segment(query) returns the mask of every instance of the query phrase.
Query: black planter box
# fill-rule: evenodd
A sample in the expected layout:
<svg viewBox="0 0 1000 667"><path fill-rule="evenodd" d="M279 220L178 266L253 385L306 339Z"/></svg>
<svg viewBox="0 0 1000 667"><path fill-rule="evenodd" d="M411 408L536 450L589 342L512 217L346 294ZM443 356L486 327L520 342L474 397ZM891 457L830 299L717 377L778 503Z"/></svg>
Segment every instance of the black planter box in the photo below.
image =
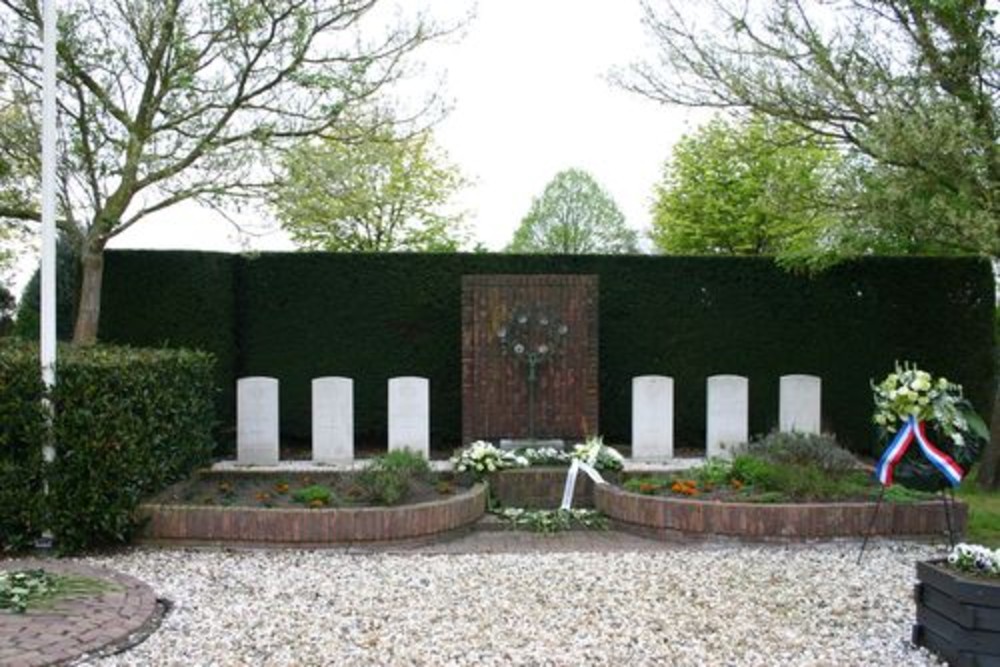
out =
<svg viewBox="0 0 1000 667"><path fill-rule="evenodd" d="M917 562L918 583L915 589L916 621L913 630L913 642L936 653L954 667L1000 667L1000 580L973 577L948 569L941 561Z"/></svg>

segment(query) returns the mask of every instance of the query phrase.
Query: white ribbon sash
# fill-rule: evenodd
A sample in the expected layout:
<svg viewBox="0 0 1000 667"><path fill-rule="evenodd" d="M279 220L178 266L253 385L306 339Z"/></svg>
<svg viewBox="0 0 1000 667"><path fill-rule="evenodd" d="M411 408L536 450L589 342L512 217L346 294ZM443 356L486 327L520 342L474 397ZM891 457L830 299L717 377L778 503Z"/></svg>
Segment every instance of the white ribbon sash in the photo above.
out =
<svg viewBox="0 0 1000 667"><path fill-rule="evenodd" d="M567 476L560 510L567 510L571 508L574 492L579 471L582 470L597 484L602 484L606 483L597 470L589 464L583 462L578 459L573 459L569 468Z"/></svg>

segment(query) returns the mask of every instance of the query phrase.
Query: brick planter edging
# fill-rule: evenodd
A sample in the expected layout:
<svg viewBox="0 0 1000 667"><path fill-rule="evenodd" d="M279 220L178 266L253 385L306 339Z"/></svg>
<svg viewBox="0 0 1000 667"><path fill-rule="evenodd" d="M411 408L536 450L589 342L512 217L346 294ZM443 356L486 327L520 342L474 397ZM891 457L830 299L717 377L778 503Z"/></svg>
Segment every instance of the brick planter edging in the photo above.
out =
<svg viewBox="0 0 1000 667"><path fill-rule="evenodd" d="M191 506L157 504L140 505L140 517L147 520L141 536L158 541L323 544L406 540L455 530L473 523L484 515L486 506L486 485L478 484L449 498L428 502L390 507L304 509Z"/></svg>
<svg viewBox="0 0 1000 667"><path fill-rule="evenodd" d="M72 574L96 579L112 584L111 590L57 600L51 608L34 609L22 614L0 613L0 665L23 666L62 664L86 654L96 654L109 647L115 648L136 642L136 635L148 627L158 613L156 595L148 585L133 577L107 568L90 566L79 562L47 559L0 560L0 570L41 569L60 574Z"/></svg>
<svg viewBox="0 0 1000 667"><path fill-rule="evenodd" d="M732 503L644 495L625 491L612 485L596 485L594 492L595 506L612 520L626 527L634 526L654 534L682 533L731 536L752 539L784 538L789 539L860 537L867 531L875 506L874 502L778 504ZM872 535L902 537L928 537L947 533L947 523L942 502L932 501L915 503L883 503L872 530ZM956 534L962 534L966 527L968 508L964 503L955 502L951 519Z"/></svg>

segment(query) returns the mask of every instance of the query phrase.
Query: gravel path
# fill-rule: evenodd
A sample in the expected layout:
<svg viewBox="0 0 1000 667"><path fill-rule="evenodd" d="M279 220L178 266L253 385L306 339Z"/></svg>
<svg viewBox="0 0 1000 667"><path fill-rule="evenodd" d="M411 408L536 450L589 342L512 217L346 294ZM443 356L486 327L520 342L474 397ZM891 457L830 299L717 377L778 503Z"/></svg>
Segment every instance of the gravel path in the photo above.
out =
<svg viewBox="0 0 1000 667"><path fill-rule="evenodd" d="M908 644L913 618L914 562L936 552L927 546L881 543L869 551L861 568L856 566L857 543L808 546L662 546L657 550L596 552L474 553L378 553L358 555L324 551L137 550L85 560L141 578L176 605L159 630L141 645L119 655L83 663L95 665L732 665L937 665L932 656Z"/></svg>

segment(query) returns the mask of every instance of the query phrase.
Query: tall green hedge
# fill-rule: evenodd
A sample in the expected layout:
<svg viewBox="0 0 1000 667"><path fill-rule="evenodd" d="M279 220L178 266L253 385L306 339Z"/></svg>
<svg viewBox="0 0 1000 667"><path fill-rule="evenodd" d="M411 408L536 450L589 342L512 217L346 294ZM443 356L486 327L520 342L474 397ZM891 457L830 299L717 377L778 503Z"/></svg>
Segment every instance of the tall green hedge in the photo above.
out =
<svg viewBox="0 0 1000 667"><path fill-rule="evenodd" d="M220 423L222 439L230 439L235 411L235 377L239 375L238 314L235 309L238 288L236 269L241 257L224 253L200 252L151 252L120 251L106 253L105 276L115 284L105 286L102 295L102 313L99 335L101 341L148 348L178 347L206 351L215 357L216 409L223 418Z"/></svg>
<svg viewBox="0 0 1000 667"><path fill-rule="evenodd" d="M213 445L214 405L213 359L207 353L178 350L145 350L100 347L86 349L60 348L57 369L57 384L51 396L55 413L52 432L57 459L51 465L43 466L41 454L45 432L37 346L9 339L0 344L0 550L21 548L31 543L45 526L53 531L59 550L69 552L126 540L135 526L134 510L143 497L180 478L207 461ZM50 484L47 496L43 493L43 478Z"/></svg>
<svg viewBox="0 0 1000 667"><path fill-rule="evenodd" d="M423 375L431 380L432 445L448 449L459 444L461 429L461 275L481 273L586 273L600 276L600 430L612 443L629 441L632 376L662 373L676 378L676 442L681 446L704 446L705 377L721 372L749 376L751 432L764 432L776 426L779 375L808 372L822 377L824 425L855 451L868 452L873 444L869 379L883 376L897 360L909 360L962 383L977 406L990 406L993 371L993 280L989 261L972 258L870 258L848 263L814 277L790 274L761 258L682 258L672 257L270 253L249 257L174 252L118 251L109 255L101 337L129 343L172 342L211 350L221 358L219 378L230 393L238 376L267 375L279 378L283 436L308 440L311 378L341 374L355 379L355 421L359 443L385 443L387 379L397 375ZM227 410L222 418L232 424L234 412Z"/></svg>

